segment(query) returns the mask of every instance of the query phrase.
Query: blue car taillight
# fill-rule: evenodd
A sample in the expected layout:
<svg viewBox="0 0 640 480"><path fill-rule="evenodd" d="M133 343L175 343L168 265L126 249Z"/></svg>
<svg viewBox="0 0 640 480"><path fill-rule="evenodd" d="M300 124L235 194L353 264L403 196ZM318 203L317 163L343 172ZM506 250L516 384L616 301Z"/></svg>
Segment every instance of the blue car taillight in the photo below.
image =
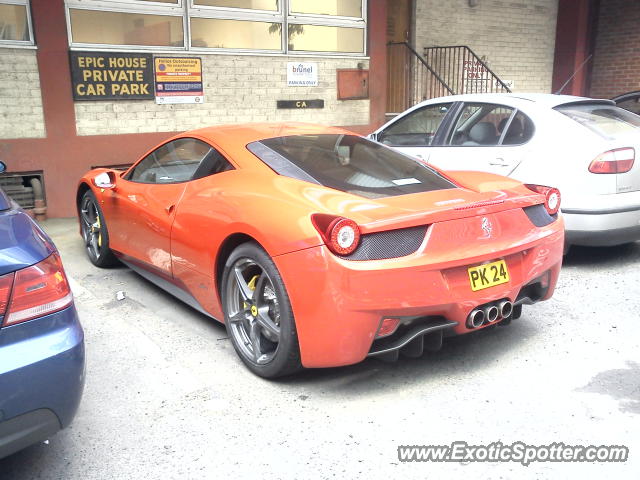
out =
<svg viewBox="0 0 640 480"><path fill-rule="evenodd" d="M10 273L0 277L0 317L4 316L7 308L14 279L14 273Z"/></svg>
<svg viewBox="0 0 640 480"><path fill-rule="evenodd" d="M58 254L54 253L44 260L32 266L15 272L15 277L8 307L4 319L3 326L7 326L36 318L64 309L72 303L73 297Z"/></svg>

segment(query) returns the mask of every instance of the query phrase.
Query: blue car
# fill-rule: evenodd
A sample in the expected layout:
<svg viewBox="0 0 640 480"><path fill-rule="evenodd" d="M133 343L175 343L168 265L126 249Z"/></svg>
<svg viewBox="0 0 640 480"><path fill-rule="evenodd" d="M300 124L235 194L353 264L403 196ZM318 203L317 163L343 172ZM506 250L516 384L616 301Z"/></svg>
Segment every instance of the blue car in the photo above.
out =
<svg viewBox="0 0 640 480"><path fill-rule="evenodd" d="M83 392L85 364L84 334L78 318L69 284L58 253L51 240L28 215L24 212L0 190L0 459L34 443L45 440L71 422L77 410ZM0 161L0 174L6 169L5 165Z"/></svg>

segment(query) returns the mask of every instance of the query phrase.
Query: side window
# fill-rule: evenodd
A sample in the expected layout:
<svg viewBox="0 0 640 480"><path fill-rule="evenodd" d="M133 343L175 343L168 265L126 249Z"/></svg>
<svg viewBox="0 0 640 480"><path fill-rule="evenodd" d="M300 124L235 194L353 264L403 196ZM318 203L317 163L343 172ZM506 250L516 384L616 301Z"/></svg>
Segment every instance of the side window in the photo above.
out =
<svg viewBox="0 0 640 480"><path fill-rule="evenodd" d="M191 138L181 138L168 143L158 148L138 163L126 178L132 182L159 184L184 182L195 178L199 178L217 172L212 170L223 171L224 166L213 160L216 154L221 157L217 151L204 142ZM232 168L229 163L228 167Z"/></svg>
<svg viewBox="0 0 640 480"><path fill-rule="evenodd" d="M500 105L473 103L469 103L464 106L457 120L454 128L451 132L445 144L453 146L493 146L498 145L500 140L502 131L509 121L513 113L513 108Z"/></svg>
<svg viewBox="0 0 640 480"><path fill-rule="evenodd" d="M215 148L210 148L209 153L204 158L192 178L194 180L233 169L234 168L225 157L223 157Z"/></svg>
<svg viewBox="0 0 640 480"><path fill-rule="evenodd" d="M395 146L430 146L437 131L451 107L453 103L448 103L429 106L415 111L400 119L385 130L380 133L378 140L383 144Z"/></svg>
<svg viewBox="0 0 640 480"><path fill-rule="evenodd" d="M518 110L509 123L505 122L505 123L501 132L502 136L502 140L501 145L520 145L529 141L533 135L534 131L533 123L526 115L519 111Z"/></svg>

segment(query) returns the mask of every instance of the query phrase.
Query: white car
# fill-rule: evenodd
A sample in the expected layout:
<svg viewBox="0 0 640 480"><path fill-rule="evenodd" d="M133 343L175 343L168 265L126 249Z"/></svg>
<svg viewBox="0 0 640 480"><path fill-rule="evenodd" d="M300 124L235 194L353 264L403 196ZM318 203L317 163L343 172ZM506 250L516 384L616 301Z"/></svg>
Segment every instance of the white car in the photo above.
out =
<svg viewBox="0 0 640 480"><path fill-rule="evenodd" d="M396 117L374 132L368 137L446 170L481 170L511 177L526 183L553 186L560 189L562 196L562 212L565 220L567 245L610 246L640 240L640 163L635 161L636 151L640 151L640 117L616 106L613 101L547 94L469 94L437 98L422 102Z"/></svg>

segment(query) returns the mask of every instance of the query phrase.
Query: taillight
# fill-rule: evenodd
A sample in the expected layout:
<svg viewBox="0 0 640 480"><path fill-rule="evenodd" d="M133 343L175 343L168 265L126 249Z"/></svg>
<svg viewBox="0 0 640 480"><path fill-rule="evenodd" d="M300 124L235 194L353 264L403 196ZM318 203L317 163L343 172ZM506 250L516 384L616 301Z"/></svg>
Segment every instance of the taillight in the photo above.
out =
<svg viewBox="0 0 640 480"><path fill-rule="evenodd" d="M4 321L4 326L15 324L39 317L64 309L72 303L73 297L58 254L54 253L44 260L33 266L15 272L15 277L9 305Z"/></svg>
<svg viewBox="0 0 640 480"><path fill-rule="evenodd" d="M14 273L10 273L2 276L0 276L0 316L4 316L8 304L12 286L14 278Z"/></svg>
<svg viewBox="0 0 640 480"><path fill-rule="evenodd" d="M356 223L352 220L346 218L323 214L315 214L311 216L314 225L331 251L339 255L345 256L354 252L359 244L360 236L360 232Z"/></svg>
<svg viewBox="0 0 640 480"><path fill-rule="evenodd" d="M376 338L380 338L383 337L388 336L395 332L400 322L400 318L384 318L381 322L377 333L376 334Z"/></svg>
<svg viewBox="0 0 640 480"><path fill-rule="evenodd" d="M601 154L592 161L589 167L589 171L592 173L601 174L610 174L625 173L631 170L633 166L635 158L635 152L634 148L628 147L626 148L614 149Z"/></svg>
<svg viewBox="0 0 640 480"><path fill-rule="evenodd" d="M526 187L535 192L541 194L545 196L545 208L549 215L553 215L557 213L560 207L561 201L561 196L560 192L557 188L539 185L527 184Z"/></svg>

